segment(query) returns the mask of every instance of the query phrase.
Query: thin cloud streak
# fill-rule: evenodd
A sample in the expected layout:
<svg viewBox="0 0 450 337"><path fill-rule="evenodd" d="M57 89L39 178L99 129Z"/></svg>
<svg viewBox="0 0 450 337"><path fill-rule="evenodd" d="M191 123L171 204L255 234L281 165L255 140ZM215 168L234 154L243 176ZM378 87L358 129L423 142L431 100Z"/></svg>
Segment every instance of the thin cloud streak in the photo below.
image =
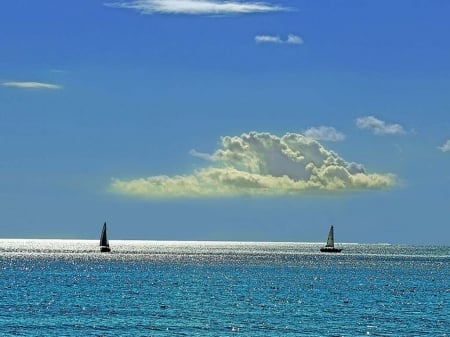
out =
<svg viewBox="0 0 450 337"><path fill-rule="evenodd" d="M356 119L356 126L360 129L366 129L371 131L377 135L402 135L408 133L404 129L400 124L389 124L373 116L367 116Z"/></svg>
<svg viewBox="0 0 450 337"><path fill-rule="evenodd" d="M283 42L279 36L262 35L259 35L255 36L255 42L258 43L281 43Z"/></svg>
<svg viewBox="0 0 450 337"><path fill-rule="evenodd" d="M281 39L279 36L269 35L256 35L254 39L257 44L263 43L286 44L291 44L298 45L303 44L303 40L300 36L292 34L289 34L287 39L285 40Z"/></svg>
<svg viewBox="0 0 450 337"><path fill-rule="evenodd" d="M275 5L266 2L252 1L254 2L240 1L229 1L207 0L133 0L135 1L105 3L105 6L119 8L132 9L144 14L178 14L201 15L222 15L241 14L260 13L282 11L288 11L289 9L283 6Z"/></svg>
<svg viewBox="0 0 450 337"><path fill-rule="evenodd" d="M23 89L48 89L55 90L60 89L63 87L59 85L40 82L27 81L21 82L15 81L11 81L9 82L3 82L2 84L3 86L12 87Z"/></svg>
<svg viewBox="0 0 450 337"><path fill-rule="evenodd" d="M251 132L236 136L228 136L222 137L220 149L209 155L192 150L191 154L206 160L211 164L190 174L174 176L154 176L129 180L113 179L110 187L113 192L128 196L147 198L175 198L236 196L241 195L264 196L299 195L321 192L325 193L383 189L396 185L396 176L389 174L367 173L363 165L345 161L334 152L325 148L318 142L301 134L287 133L281 137L267 133Z"/></svg>
<svg viewBox="0 0 450 337"><path fill-rule="evenodd" d="M303 132L306 137L308 137L317 140L330 141L334 142L341 141L345 140L346 136L342 133L338 131L333 127L325 126L320 126L318 127L312 127Z"/></svg>

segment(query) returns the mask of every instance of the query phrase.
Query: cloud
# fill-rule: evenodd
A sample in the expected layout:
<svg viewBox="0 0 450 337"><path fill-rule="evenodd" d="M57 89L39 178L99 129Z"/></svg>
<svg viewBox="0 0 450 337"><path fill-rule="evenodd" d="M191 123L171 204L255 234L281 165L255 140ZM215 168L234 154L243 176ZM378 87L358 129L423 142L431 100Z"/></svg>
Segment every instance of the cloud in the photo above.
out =
<svg viewBox="0 0 450 337"><path fill-rule="evenodd" d="M283 42L279 36L262 35L259 35L255 36L255 42L258 43L281 43Z"/></svg>
<svg viewBox="0 0 450 337"><path fill-rule="evenodd" d="M206 153L202 153L197 151L193 149L188 152L194 157L200 158L206 160L213 160L213 158L211 154Z"/></svg>
<svg viewBox="0 0 450 337"><path fill-rule="evenodd" d="M237 136L222 136L220 148L210 155L200 154L194 150L193 154L208 160L209 164L207 167L197 170L192 174L173 176L154 176L129 180L113 179L111 187L114 192L125 195L149 198L191 197L212 197L246 195L265 196L288 195L297 195L309 193L380 189L391 187L397 183L394 175L388 174L367 173L362 165L345 161L332 151L326 149L318 142L301 134L287 133L281 137L267 133L250 132Z"/></svg>
<svg viewBox="0 0 450 337"><path fill-rule="evenodd" d="M179 14L202 15L221 15L240 14L259 13L281 11L285 11L289 10L288 8L259 1L231 1L209 0L134 0L132 1L125 1L105 3L106 6L120 8L132 9L144 14Z"/></svg>
<svg viewBox="0 0 450 337"><path fill-rule="evenodd" d="M288 40L287 38L286 43L291 44L303 44L303 39L299 36L291 34L289 34L288 36Z"/></svg>
<svg viewBox="0 0 450 337"><path fill-rule="evenodd" d="M306 137L308 137L316 140L331 141L335 142L338 141L342 141L345 139L345 135L342 133L338 131L333 127L323 126L319 126L321 127L312 127L303 132Z"/></svg>
<svg viewBox="0 0 450 337"><path fill-rule="evenodd" d="M10 81L12 82L3 82L2 84L3 86L14 87L24 89L50 89L54 90L63 88L59 85L46 83L26 81L22 82Z"/></svg>
<svg viewBox="0 0 450 337"><path fill-rule="evenodd" d="M282 40L279 36L267 35L258 35L254 38L256 43L265 43L286 44L303 44L303 39L299 36L291 34L289 34L287 39L286 40Z"/></svg>
<svg viewBox="0 0 450 337"><path fill-rule="evenodd" d="M371 130L374 134L381 135L385 135L387 134L394 135L407 134L403 127L399 124L389 124L372 116L366 116L356 119L356 126L361 129L367 129Z"/></svg>
<svg viewBox="0 0 450 337"><path fill-rule="evenodd" d="M438 148L443 152L450 152L450 139L446 141L446 143L439 147Z"/></svg>

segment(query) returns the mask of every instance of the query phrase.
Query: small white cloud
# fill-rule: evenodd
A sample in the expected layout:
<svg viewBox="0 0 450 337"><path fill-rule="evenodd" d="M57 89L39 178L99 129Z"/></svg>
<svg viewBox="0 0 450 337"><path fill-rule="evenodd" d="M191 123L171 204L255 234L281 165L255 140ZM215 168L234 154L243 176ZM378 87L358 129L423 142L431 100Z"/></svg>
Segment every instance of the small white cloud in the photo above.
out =
<svg viewBox="0 0 450 337"><path fill-rule="evenodd" d="M207 155L194 151L190 151L195 156L207 159L210 165L191 174L175 176L154 176L129 180L113 179L111 186L113 191L126 195L150 198L192 197L211 197L245 195L296 195L309 193L379 189L391 187L397 183L394 175L390 174L367 173L362 164L345 161L334 152L323 147L319 142L300 134L288 133L280 137L267 133L251 132L240 136L227 136L222 138L220 148L211 155Z"/></svg>
<svg viewBox="0 0 450 337"><path fill-rule="evenodd" d="M281 43L283 42L279 36L262 35L259 35L255 36L255 42L258 43Z"/></svg>
<svg viewBox="0 0 450 337"><path fill-rule="evenodd" d="M306 130L304 133L305 136L316 140L331 141L336 142L345 140L345 134L342 133L338 131L333 127L323 126L319 126L321 127L312 127Z"/></svg>
<svg viewBox="0 0 450 337"><path fill-rule="evenodd" d="M132 1L125 1L105 3L106 6L120 8L132 9L144 14L179 14L202 15L222 15L241 14L258 13L282 11L288 11L288 8L281 6L259 1L232 1L210 0L134 0Z"/></svg>
<svg viewBox="0 0 450 337"><path fill-rule="evenodd" d="M289 34L288 36L288 40L287 38L286 43L291 44L303 44L303 39L299 36L291 34Z"/></svg>
<svg viewBox="0 0 450 337"><path fill-rule="evenodd" d="M59 85L46 83L39 82L25 81L23 82L12 81L8 82L3 82L2 84L3 86L14 87L24 89L50 89L54 90L63 88Z"/></svg>
<svg viewBox="0 0 450 337"><path fill-rule="evenodd" d="M389 124L373 116L366 116L356 119L356 126L361 129L366 129L371 130L374 134L381 135L396 135L407 134L403 127L399 124Z"/></svg>
<svg viewBox="0 0 450 337"><path fill-rule="evenodd" d="M213 160L211 154L199 152L193 149L188 153L194 157L195 157L206 160Z"/></svg>
<svg viewBox="0 0 450 337"><path fill-rule="evenodd" d="M437 147L443 152L450 152L450 139L446 141L447 142L442 145L443 146Z"/></svg>
<svg viewBox="0 0 450 337"><path fill-rule="evenodd" d="M281 39L279 36L271 35L258 35L254 38L256 43L266 43L285 44L297 44L295 45L303 44L303 39L299 36L291 34L290 34L286 40Z"/></svg>

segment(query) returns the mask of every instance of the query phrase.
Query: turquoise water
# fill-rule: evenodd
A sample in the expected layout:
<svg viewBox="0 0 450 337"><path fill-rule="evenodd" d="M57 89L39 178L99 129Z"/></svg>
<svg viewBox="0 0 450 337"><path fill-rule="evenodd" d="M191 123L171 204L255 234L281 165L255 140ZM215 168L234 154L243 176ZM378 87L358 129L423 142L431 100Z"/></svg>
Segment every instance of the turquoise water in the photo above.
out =
<svg viewBox="0 0 450 337"><path fill-rule="evenodd" d="M148 241L111 241L113 253L99 254L97 241L41 240L0 240L0 336L276 336L450 336L450 247L426 247L344 244L342 254L328 254L318 253L321 244L288 243L170 242Z"/></svg>

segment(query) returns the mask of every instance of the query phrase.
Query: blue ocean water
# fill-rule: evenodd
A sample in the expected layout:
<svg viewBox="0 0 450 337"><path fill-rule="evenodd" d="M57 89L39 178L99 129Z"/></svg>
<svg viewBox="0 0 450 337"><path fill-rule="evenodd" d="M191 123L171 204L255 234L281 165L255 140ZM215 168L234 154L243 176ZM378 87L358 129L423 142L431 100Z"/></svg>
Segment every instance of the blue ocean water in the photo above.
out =
<svg viewBox="0 0 450 337"><path fill-rule="evenodd" d="M98 253L98 241L42 240L0 240L0 336L276 336L450 336L450 247L419 247L407 246L344 244L342 254L329 254L319 253L320 244L286 243L111 241L112 253Z"/></svg>

